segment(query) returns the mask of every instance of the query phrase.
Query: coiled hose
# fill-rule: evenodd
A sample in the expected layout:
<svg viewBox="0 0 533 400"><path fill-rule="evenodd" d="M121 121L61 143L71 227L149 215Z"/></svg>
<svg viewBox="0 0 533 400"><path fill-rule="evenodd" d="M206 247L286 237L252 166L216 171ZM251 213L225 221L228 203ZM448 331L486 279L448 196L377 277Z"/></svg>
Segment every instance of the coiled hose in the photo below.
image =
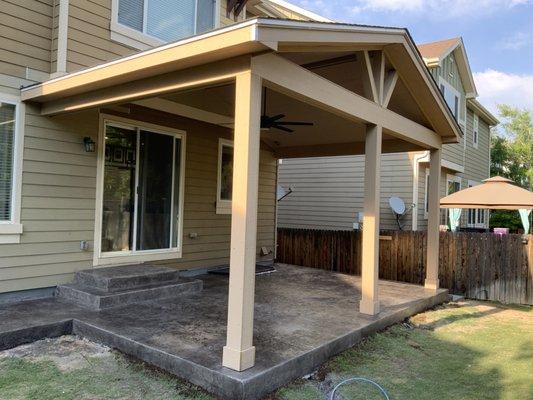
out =
<svg viewBox="0 0 533 400"><path fill-rule="evenodd" d="M386 400L390 400L390 399L387 393L383 387L382 387L377 383L369 379L361 377L354 377L345 380L336 385L331 393L330 398L330 400L334 400L334 397L336 392L338 388L348 383L359 381L357 382L364 382L369 383L377 388Z"/></svg>

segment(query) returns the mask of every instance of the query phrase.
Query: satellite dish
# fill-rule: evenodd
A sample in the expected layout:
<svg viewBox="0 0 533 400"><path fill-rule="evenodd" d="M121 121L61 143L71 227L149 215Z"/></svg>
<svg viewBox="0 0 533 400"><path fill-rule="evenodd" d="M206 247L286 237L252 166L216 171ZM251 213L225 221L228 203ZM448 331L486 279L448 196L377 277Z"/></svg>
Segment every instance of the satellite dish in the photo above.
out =
<svg viewBox="0 0 533 400"><path fill-rule="evenodd" d="M406 212L406 207L404 202L401 198L397 197L391 197L389 200L389 204L394 213L398 215L402 215Z"/></svg>

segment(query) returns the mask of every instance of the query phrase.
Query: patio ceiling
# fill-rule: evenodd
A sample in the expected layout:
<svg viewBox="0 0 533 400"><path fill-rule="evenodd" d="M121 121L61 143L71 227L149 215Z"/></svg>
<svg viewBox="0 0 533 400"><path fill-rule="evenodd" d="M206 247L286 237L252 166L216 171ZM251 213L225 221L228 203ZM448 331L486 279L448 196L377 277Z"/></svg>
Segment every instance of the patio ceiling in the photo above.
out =
<svg viewBox="0 0 533 400"><path fill-rule="evenodd" d="M314 127L300 127L294 136L273 131L262 133L262 140L281 157L347 154L363 153L366 124L383 124L383 152L415 150L440 147L441 143L457 142L460 131L409 36L404 29L376 28L349 25L273 20L259 18L175 43L23 89L23 100L41 103L42 115L49 115L132 102L149 107L164 100L167 111L171 108L192 111L188 116L231 127L234 107L234 80L237 75L249 69L262 77L264 85L268 87L267 112L271 115L284 113L287 120L312 120ZM374 68L374 54L383 56L382 82L378 82L379 70L372 71L377 83L368 90L368 69ZM385 90L389 71L396 73L384 104L379 104Z"/></svg>

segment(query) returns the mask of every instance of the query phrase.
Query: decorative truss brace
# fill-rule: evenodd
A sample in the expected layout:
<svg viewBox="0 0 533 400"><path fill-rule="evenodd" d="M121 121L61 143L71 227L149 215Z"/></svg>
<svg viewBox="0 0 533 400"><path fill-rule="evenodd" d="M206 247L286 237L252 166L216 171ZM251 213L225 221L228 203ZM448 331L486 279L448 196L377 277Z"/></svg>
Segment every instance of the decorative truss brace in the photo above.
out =
<svg viewBox="0 0 533 400"><path fill-rule="evenodd" d="M227 0L227 17L229 18L232 11L235 18L238 17L244 8L248 0Z"/></svg>
<svg viewBox="0 0 533 400"><path fill-rule="evenodd" d="M363 78L365 97L377 103L383 107L387 108L398 79L398 74L394 69L386 70L386 61L385 56L382 51L365 51L362 52L364 56L363 63L363 67L364 71Z"/></svg>

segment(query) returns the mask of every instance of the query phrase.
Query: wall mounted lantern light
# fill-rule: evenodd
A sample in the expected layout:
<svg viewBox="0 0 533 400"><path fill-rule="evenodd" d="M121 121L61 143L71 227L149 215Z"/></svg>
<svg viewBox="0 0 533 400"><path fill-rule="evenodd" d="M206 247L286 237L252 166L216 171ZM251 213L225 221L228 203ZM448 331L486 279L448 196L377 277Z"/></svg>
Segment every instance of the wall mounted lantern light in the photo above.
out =
<svg viewBox="0 0 533 400"><path fill-rule="evenodd" d="M90 153L95 152L95 141L94 141L89 137L84 137L83 142L84 142L85 150L85 151Z"/></svg>

